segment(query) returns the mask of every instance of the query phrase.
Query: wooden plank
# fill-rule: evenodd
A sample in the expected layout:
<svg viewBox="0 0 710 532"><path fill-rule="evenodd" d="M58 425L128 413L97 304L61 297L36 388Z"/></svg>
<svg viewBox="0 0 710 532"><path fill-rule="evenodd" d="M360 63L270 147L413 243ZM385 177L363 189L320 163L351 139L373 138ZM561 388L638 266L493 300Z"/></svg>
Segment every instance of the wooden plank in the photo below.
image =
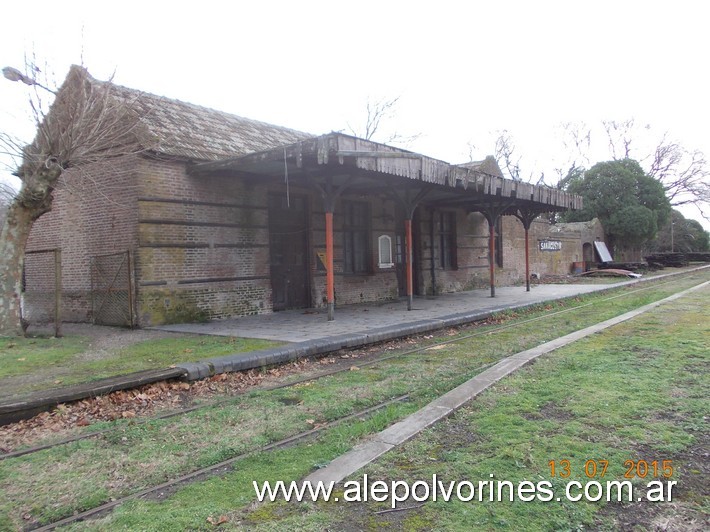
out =
<svg viewBox="0 0 710 532"><path fill-rule="evenodd" d="M416 159L418 160L424 158L421 155L413 153L392 152L384 151L373 151L351 150L338 150L336 153L337 156L352 157L362 157L385 158L389 158L394 159L398 158L405 159Z"/></svg>

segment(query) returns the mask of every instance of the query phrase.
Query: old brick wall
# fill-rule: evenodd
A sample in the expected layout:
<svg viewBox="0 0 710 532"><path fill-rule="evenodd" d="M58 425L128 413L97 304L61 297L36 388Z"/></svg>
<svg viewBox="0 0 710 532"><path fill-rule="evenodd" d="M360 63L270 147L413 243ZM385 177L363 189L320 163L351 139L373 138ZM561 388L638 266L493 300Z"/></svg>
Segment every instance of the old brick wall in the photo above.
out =
<svg viewBox="0 0 710 532"><path fill-rule="evenodd" d="M334 276L336 304L349 304L390 300L398 298L398 285L395 267L379 268L378 253L378 237L385 234L391 238L393 258L395 241L395 207L393 201L379 197L367 197L346 195L337 202L333 218L334 232ZM344 274L343 246L344 206L347 201L368 202L370 215L369 262L369 272L364 274ZM325 271L318 267L317 251L325 253L325 213L321 199L313 194L311 198L312 212L311 216L312 268L313 277L312 290L313 306L324 307L327 301Z"/></svg>
<svg viewBox="0 0 710 532"><path fill-rule="evenodd" d="M544 218L539 218L532 223L529 233L530 271L539 275L567 275L573 271L573 265L585 261L583 247L585 243L591 243L595 240L603 240L603 232L598 222L553 225ZM511 283L524 282L525 267L524 242L524 229L521 222L514 217L506 216L503 220L503 232L504 262L501 281ZM560 250L541 250L541 242L559 242ZM553 243L545 247L555 247Z"/></svg>
<svg viewBox="0 0 710 532"><path fill-rule="evenodd" d="M480 213L467 214L463 211L456 211L457 259L457 268L447 270L440 267L440 245L437 238L438 226L434 211L425 207L418 211L419 229L422 245L418 266L420 270L420 294L432 294L432 277L435 281L436 293L441 293L489 287L488 236L488 223ZM603 239L603 232L599 223L551 225L547 220L541 218L533 222L529 232L530 271L542 275L565 275L571 272L573 264L583 261L583 243ZM514 216L504 216L501 220L501 239L503 254L502 266L497 264L495 268L496 286L502 286L523 283L525 279L525 241L523 224ZM562 249L555 251L540 250L541 241L558 241ZM434 217L434 237L432 246L431 229L432 214ZM434 270L432 275L432 255L434 260Z"/></svg>
<svg viewBox="0 0 710 532"><path fill-rule="evenodd" d="M67 174L55 193L55 210L41 218L34 228L28 250L62 247L64 314L65 320L91 320L90 261L92 256L132 250L135 266L137 325L146 326L154 324L256 314L272 312L270 265L268 194L286 192L282 182L231 177L192 176L183 161L133 156ZM334 219L334 255L336 303L345 304L390 300L399 297L397 268L378 264L378 237L390 236L394 263L398 233L402 234L401 215L392 200L383 196L345 195L337 202ZM439 211L423 203L415 216L415 291L420 294L445 293L488 286L488 225L483 215L447 209L455 218L456 267L442 267ZM531 272L560 274L569 272L572 263L583 260L581 241L599 234L596 226L584 230L555 227L537 220L530 231ZM325 252L325 217L322 200L312 189L292 184L291 193L306 196L309 207L309 266L310 306L325 306L325 270L319 266L318 252ZM368 272L351 275L343 271L344 210L347 202L367 202L370 222ZM502 218L503 267L496 267L496 284L503 285L524 281L524 234L521 222L511 216ZM562 241L562 249L554 252L540 251L538 241L548 239ZM50 291L48 282L34 288Z"/></svg>
<svg viewBox="0 0 710 532"><path fill-rule="evenodd" d="M488 285L488 225L484 217L478 213L468 214L463 210L443 210L455 214L456 225L455 229L457 250L456 255L456 268L444 269L441 264L441 245L439 236L440 222L437 216L440 211L423 206L419 209L417 218L419 235L421 235L421 250L417 266L420 272L419 278L419 293L429 295L475 289Z"/></svg>
<svg viewBox="0 0 710 532"><path fill-rule="evenodd" d="M269 267L267 185L250 183L238 178L191 176L183 162L145 159L139 170L138 179L141 185L138 201L138 250L136 259L139 317L141 325L219 318L271 312L271 291Z"/></svg>
<svg viewBox="0 0 710 532"><path fill-rule="evenodd" d="M62 255L62 318L66 321L91 321L91 289L90 260L91 256L135 249L137 240L136 225L136 203L137 189L134 172L141 159L135 154L107 161L86 166L81 169L71 169L63 174L55 191L52 210L39 218L33 227L28 245L28 251L60 247ZM33 301L52 301L53 287L45 296L35 298L37 285L27 284L26 300L29 305L28 312L31 320ZM40 290L54 285L53 279L43 279Z"/></svg>

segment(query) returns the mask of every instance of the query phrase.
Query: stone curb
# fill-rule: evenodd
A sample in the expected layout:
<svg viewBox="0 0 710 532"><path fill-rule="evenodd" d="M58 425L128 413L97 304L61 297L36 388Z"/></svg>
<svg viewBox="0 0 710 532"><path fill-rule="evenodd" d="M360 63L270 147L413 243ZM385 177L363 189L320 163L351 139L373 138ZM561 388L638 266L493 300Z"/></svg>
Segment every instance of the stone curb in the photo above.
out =
<svg viewBox="0 0 710 532"><path fill-rule="evenodd" d="M74 401L122 390L134 388L142 385L165 380L183 378L185 374L185 370L181 368L169 368L161 370L150 370L132 373L81 384L50 389L30 394L9 397L0 402L0 426L28 418L62 403Z"/></svg>

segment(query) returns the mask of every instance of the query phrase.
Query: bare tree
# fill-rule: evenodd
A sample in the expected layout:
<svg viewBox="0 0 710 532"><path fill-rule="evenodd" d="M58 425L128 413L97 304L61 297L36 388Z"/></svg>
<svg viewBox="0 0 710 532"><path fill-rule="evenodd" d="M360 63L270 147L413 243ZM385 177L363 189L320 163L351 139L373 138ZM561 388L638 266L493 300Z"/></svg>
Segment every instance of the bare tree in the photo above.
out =
<svg viewBox="0 0 710 532"><path fill-rule="evenodd" d="M387 144L399 144L406 145L411 143L418 139L420 135L419 133L412 135L404 135L396 131L396 130L385 136L381 136L382 130L382 126L388 121L396 117L396 108L400 98L399 96L392 99L382 99L375 101L368 99L366 106L366 122L361 130L348 124L348 129L352 135L369 140L377 141Z"/></svg>
<svg viewBox="0 0 710 532"><path fill-rule="evenodd" d="M592 142L592 132L585 122L566 122L559 125L561 143L563 148L560 153L561 158L557 160L554 169L554 182L544 184L555 188L564 189L572 179L579 176L583 172L585 168L591 165L591 161L590 154Z"/></svg>
<svg viewBox="0 0 710 532"><path fill-rule="evenodd" d="M1 225L4 221L8 207L10 201L9 196L4 193L4 184L0 183L0 223Z"/></svg>
<svg viewBox="0 0 710 532"><path fill-rule="evenodd" d="M539 175L534 171L530 171L524 178L521 164L522 156L518 153L514 138L508 130L504 130L497 132L499 133L495 143L495 151L494 155L499 164L502 165L502 170L507 173L508 177L516 181L525 181L541 185L545 185L545 172L540 170Z"/></svg>
<svg viewBox="0 0 710 532"><path fill-rule="evenodd" d="M494 155L497 161L502 164L503 168L511 179L518 181L522 180L520 175L521 171L520 162L522 157L516 153L516 146L512 134L507 130L500 131L495 143L495 151Z"/></svg>
<svg viewBox="0 0 710 532"><path fill-rule="evenodd" d="M710 169L703 153L698 150L689 150L669 138L668 132L649 143L654 146L652 153L637 150L631 147L640 144L635 140L652 131L650 125L637 126L633 118L622 121L604 121L603 125L607 135L609 150L613 159L635 158L643 165L649 175L661 182L668 198L673 206L693 204L701 210L710 202L710 184L708 180Z"/></svg>
<svg viewBox="0 0 710 532"><path fill-rule="evenodd" d="M35 80L38 70L31 63L24 74L13 68L2 69L5 77L13 81L20 81L32 87L29 102L37 128L35 139L27 145L6 133L0 133L0 145L5 153L13 154L19 162L15 174L20 178L21 187L9 204L0 235L0 335L22 335L21 282L25 250L33 223L52 208L53 192L66 170L143 150L140 135L140 116L136 103L116 96L112 83L95 81L83 67L73 66L62 86L55 91Z"/></svg>
<svg viewBox="0 0 710 532"><path fill-rule="evenodd" d="M639 124L631 118L620 121L610 120L601 122L609 155L613 160L634 159L640 163L647 173L661 183L669 200L673 206L692 204L698 208L704 217L708 218L707 207L710 202L710 168L704 154L698 150L688 150L665 133L659 138L648 124ZM496 158L511 179L533 182L561 188L595 162L590 155L594 143L593 128L584 123L569 122L560 125L562 150L551 174L554 183L547 183L544 171L538 175L532 170L526 175L523 169L524 165L511 133L506 130L501 131L496 142Z"/></svg>
<svg viewBox="0 0 710 532"><path fill-rule="evenodd" d="M626 120L620 121L611 120L607 121L601 121L607 136L609 150L613 160L618 160L631 158L632 143L636 135L635 128L635 120L632 118ZM648 125L644 128L649 129Z"/></svg>
<svg viewBox="0 0 710 532"><path fill-rule="evenodd" d="M677 143L669 140L665 133L650 157L648 173L662 183L667 196L673 206L688 204L694 204L699 207L710 202L710 189L708 164L703 153L698 150L690 151L684 148Z"/></svg>

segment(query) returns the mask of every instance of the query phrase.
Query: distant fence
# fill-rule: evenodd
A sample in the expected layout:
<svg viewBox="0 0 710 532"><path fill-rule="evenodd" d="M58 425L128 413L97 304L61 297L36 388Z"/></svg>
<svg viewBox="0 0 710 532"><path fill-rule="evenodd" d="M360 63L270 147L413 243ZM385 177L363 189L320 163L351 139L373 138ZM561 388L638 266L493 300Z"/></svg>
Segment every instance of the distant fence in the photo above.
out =
<svg viewBox="0 0 710 532"><path fill-rule="evenodd" d="M54 336L61 337L61 310L62 284L61 249L51 249L28 251L25 254L22 284L22 315L25 327L30 324L35 325L43 325L54 322Z"/></svg>

